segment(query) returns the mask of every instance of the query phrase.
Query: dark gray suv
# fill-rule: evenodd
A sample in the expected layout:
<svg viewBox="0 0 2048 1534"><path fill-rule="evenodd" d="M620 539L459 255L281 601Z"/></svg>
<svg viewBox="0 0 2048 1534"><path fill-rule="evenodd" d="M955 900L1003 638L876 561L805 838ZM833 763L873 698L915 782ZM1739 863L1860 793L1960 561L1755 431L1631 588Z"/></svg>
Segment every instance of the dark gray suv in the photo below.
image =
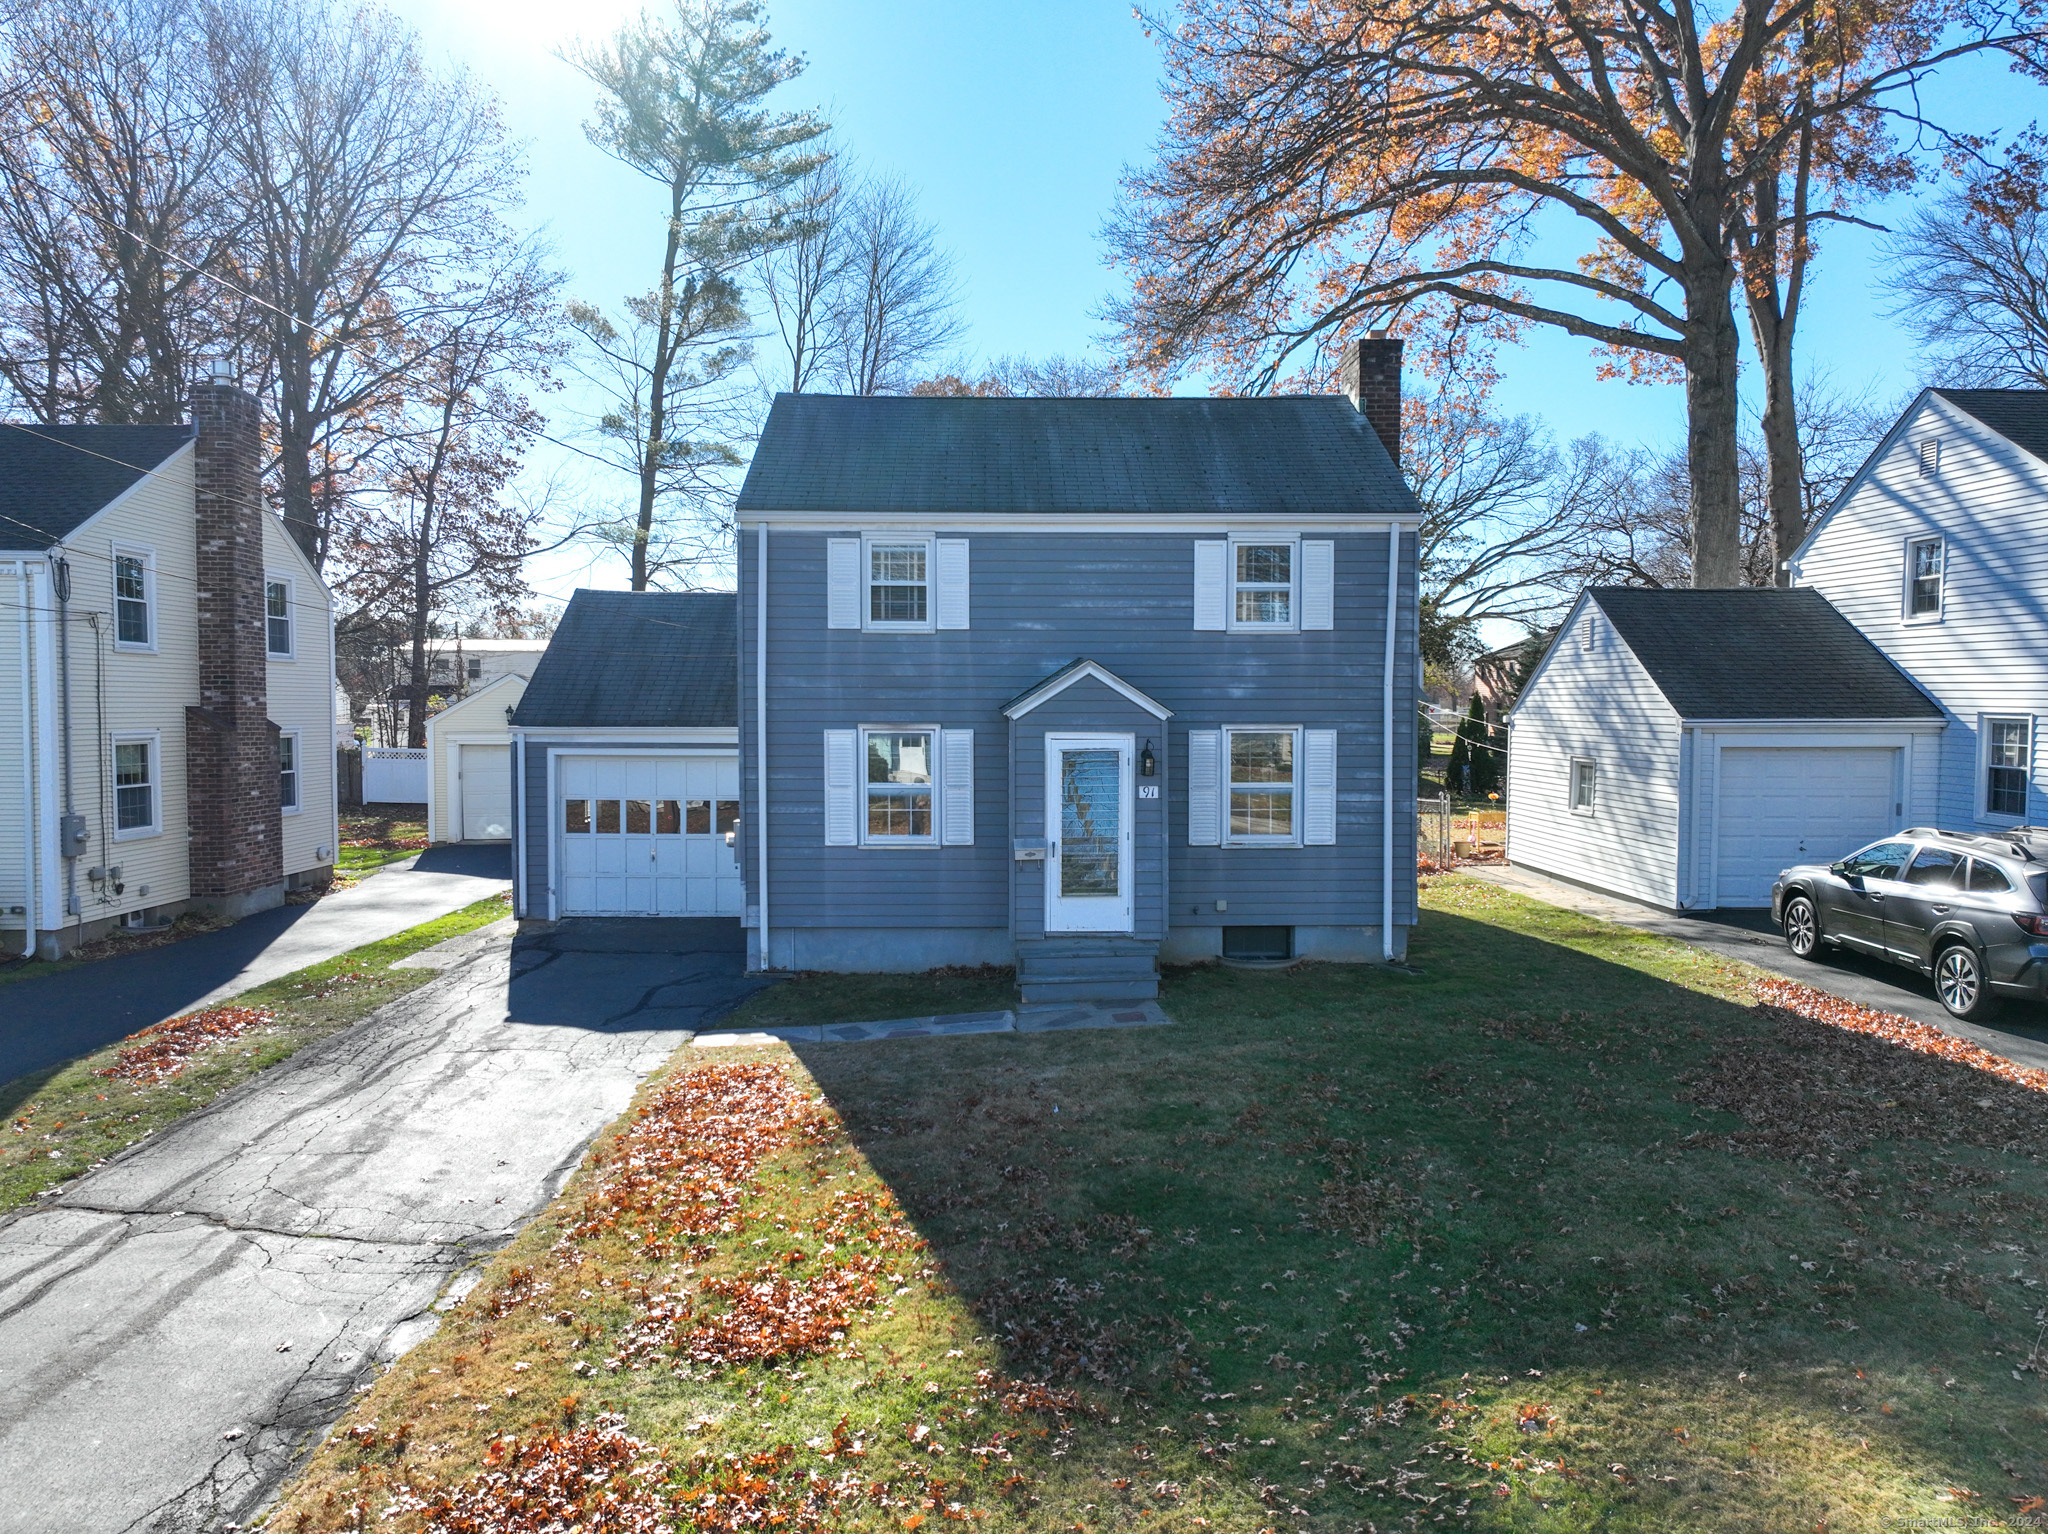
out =
<svg viewBox="0 0 2048 1534"><path fill-rule="evenodd" d="M1931 975L1943 1006L1959 1019L1981 1018L2001 995L2045 998L2048 989L2048 829L2024 827L1999 837L1913 827L1829 865L1800 865L1782 871L1772 889L1772 911L1793 954L1812 958L1825 944L1877 955Z"/></svg>

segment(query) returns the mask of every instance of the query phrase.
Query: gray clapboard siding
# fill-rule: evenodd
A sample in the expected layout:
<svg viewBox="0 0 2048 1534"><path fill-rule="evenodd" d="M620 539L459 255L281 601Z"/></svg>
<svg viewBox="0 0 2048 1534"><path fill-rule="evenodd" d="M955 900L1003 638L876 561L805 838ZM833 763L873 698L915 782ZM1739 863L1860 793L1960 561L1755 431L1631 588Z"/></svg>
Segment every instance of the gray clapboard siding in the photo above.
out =
<svg viewBox="0 0 2048 1534"><path fill-rule="evenodd" d="M972 626L968 631L881 635L826 626L826 542L862 529L770 531L768 775L773 789L771 926L848 926L1009 928L1011 875L1008 731L1000 705L1078 657L1089 657L1175 711L1175 718L1148 731L1168 781L1168 925L1378 925L1380 921L1382 774L1381 712L1388 540L1383 531L1336 536L1332 630L1286 634L1198 633L1193 626L1194 535L978 532L971 525L942 533L971 539ZM976 837L974 846L888 850L825 847L822 820L822 730L866 723L975 729ZM1262 722L1337 729L1337 844L1292 850L1185 847L1186 730ZM1396 923L1413 923L1415 574L1412 532L1404 550L1395 669ZM742 756L748 825L756 802L755 675L757 529L740 540ZM758 891L756 839L749 834L743 863L752 904Z"/></svg>
<svg viewBox="0 0 2048 1534"><path fill-rule="evenodd" d="M1603 615L1587 603L1514 710L1508 777L1509 861L1627 894L1667 909L1679 906L1681 731L1679 716ZM1598 766L1593 815L1573 814L1568 798L1571 758L1588 757ZM1589 631L1598 637L1590 650L1581 642Z"/></svg>
<svg viewBox="0 0 2048 1534"><path fill-rule="evenodd" d="M1949 717L1940 748L1939 819L1948 827L1996 826L1979 816L1979 716L2048 714L2048 588L2048 466L1937 393L1923 397L1798 554L1796 582L1815 587L1941 705ZM1944 612L1939 623L1907 623L1904 614L1905 545L1909 537L1943 535L1947 564ZM2047 815L2038 760L2043 743L2037 721L2027 820ZM1915 444L1928 436L1942 441L1937 474L1922 476Z"/></svg>

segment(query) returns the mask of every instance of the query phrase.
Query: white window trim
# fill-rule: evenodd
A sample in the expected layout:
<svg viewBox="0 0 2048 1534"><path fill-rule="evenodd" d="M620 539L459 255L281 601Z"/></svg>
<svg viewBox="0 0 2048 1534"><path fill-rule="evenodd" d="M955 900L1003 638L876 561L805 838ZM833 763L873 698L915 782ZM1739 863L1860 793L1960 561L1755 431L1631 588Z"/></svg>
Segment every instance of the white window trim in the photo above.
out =
<svg viewBox="0 0 2048 1534"><path fill-rule="evenodd" d="M1568 759L1567 806L1571 814L1587 817L1595 815L1598 798L1598 762L1592 757L1574 755ZM1589 769L1590 777L1588 787L1587 803L1581 807L1575 802L1578 770L1582 766Z"/></svg>
<svg viewBox="0 0 2048 1534"><path fill-rule="evenodd" d="M120 843L162 835L164 811L163 760L160 731L119 731L109 737L106 763L108 798L105 802L112 807L112 840ZM117 746L139 744L148 746L152 821L148 826L120 829L116 775Z"/></svg>
<svg viewBox="0 0 2048 1534"><path fill-rule="evenodd" d="M856 727L855 786L857 801L857 830L860 846L884 850L937 848L943 845L943 729L935 724L907 724L863 724ZM925 733L929 738L931 793L930 834L923 836L891 836L871 837L869 830L868 803L869 798L866 771L868 737L875 734Z"/></svg>
<svg viewBox="0 0 2048 1534"><path fill-rule="evenodd" d="M1225 576L1225 625L1228 632L1291 634L1301 632L1302 573L1301 568L1301 537L1297 534L1271 536L1233 535L1227 540ZM1237 597L1239 588L1237 552L1240 546L1267 546L1286 545L1290 547L1289 620L1286 624L1240 620L1237 615Z"/></svg>
<svg viewBox="0 0 2048 1534"><path fill-rule="evenodd" d="M110 544L109 574L110 610L112 617L112 648L117 652L137 654L153 654L158 652L160 621L156 581L156 554L151 546L129 543ZM118 561L122 558L140 559L143 567L144 601L149 638L146 643L123 642L119 638Z"/></svg>
<svg viewBox="0 0 2048 1534"><path fill-rule="evenodd" d="M1225 847L1248 848L1290 848L1302 846L1304 797L1303 726L1282 724L1238 724L1220 726L1218 774L1218 813L1220 844ZM1292 833L1286 836L1237 836L1231 832L1231 801L1234 784L1231 762L1231 737L1237 733L1287 733L1293 737L1292 760Z"/></svg>
<svg viewBox="0 0 2048 1534"><path fill-rule="evenodd" d="M1907 625L1940 624L1945 618L1948 581L1947 539L1943 533L1918 533L1906 537L1902 544L1901 619ZM1912 611L1914 577L1914 546L1930 542L1940 545L1940 584L1939 599L1934 613L1916 614Z"/></svg>
<svg viewBox="0 0 2048 1534"><path fill-rule="evenodd" d="M295 660L298 625L296 615L296 583L289 575L266 572L264 578L264 611L267 658L273 660ZM270 618L268 593L270 586L281 583L285 589L286 608L285 621L290 642L288 649L284 651L272 650L269 645Z"/></svg>
<svg viewBox="0 0 2048 1534"><path fill-rule="evenodd" d="M287 739L293 742L293 765L297 803L286 807L280 798L280 815L291 816L302 813L305 802L305 761L303 749L302 732L297 730L280 730L279 735L280 742Z"/></svg>
<svg viewBox="0 0 2048 1534"><path fill-rule="evenodd" d="M2036 747L2035 716L2021 713L1986 713L1978 715L1978 735L1975 798L1978 819L1998 824L2017 826L2027 822L2026 805L2031 803ZM1990 736L1992 723L2017 722L2024 725L2027 743L2027 762L2024 770L2026 786L2025 802L2019 815L1992 811L1989 807Z"/></svg>
<svg viewBox="0 0 2048 1534"><path fill-rule="evenodd" d="M904 534L864 533L860 541L860 570L859 593L862 629L870 632L928 633L936 631L938 602L937 539L933 534L908 533ZM873 602L872 548L878 545L888 547L922 546L925 552L926 617L921 621L879 621L872 618Z"/></svg>

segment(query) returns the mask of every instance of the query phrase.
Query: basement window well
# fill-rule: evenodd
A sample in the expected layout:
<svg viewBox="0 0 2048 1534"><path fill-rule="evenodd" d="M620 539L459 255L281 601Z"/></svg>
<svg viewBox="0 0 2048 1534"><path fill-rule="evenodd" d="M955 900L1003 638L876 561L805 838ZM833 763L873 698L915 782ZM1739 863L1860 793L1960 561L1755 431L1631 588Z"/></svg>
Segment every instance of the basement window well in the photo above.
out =
<svg viewBox="0 0 2048 1534"><path fill-rule="evenodd" d="M1293 958L1293 934L1290 926L1226 926L1221 929L1221 957L1230 960L1257 961L1284 961Z"/></svg>

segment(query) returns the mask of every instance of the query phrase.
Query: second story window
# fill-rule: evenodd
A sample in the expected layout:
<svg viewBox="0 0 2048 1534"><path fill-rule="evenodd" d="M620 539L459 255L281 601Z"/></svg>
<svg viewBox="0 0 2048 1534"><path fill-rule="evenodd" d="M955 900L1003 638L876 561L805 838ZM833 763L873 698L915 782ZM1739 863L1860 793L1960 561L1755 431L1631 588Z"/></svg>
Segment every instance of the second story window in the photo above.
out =
<svg viewBox="0 0 2048 1534"><path fill-rule="evenodd" d="M1292 627L1294 622L1294 545L1290 543L1245 543L1233 545L1233 618L1235 627Z"/></svg>
<svg viewBox="0 0 2048 1534"><path fill-rule="evenodd" d="M467 678L471 681L481 680L482 675L482 661L480 657L468 657L467 662Z"/></svg>
<svg viewBox="0 0 2048 1534"><path fill-rule="evenodd" d="M1943 613L1945 562L1944 540L1938 537L1911 539L1907 546L1907 618L1923 620L1938 619Z"/></svg>
<svg viewBox="0 0 2048 1534"><path fill-rule="evenodd" d="M114 556L115 644L121 648L150 649L154 644L152 582L149 557L143 553L117 550Z"/></svg>
<svg viewBox="0 0 2048 1534"><path fill-rule="evenodd" d="M926 627L929 623L929 545L924 542L878 542L868 544L869 584L869 622L872 627Z"/></svg>
<svg viewBox="0 0 2048 1534"><path fill-rule="evenodd" d="M277 658L290 658L294 653L294 646L291 583L285 580L272 578L265 581L266 644L268 655Z"/></svg>

